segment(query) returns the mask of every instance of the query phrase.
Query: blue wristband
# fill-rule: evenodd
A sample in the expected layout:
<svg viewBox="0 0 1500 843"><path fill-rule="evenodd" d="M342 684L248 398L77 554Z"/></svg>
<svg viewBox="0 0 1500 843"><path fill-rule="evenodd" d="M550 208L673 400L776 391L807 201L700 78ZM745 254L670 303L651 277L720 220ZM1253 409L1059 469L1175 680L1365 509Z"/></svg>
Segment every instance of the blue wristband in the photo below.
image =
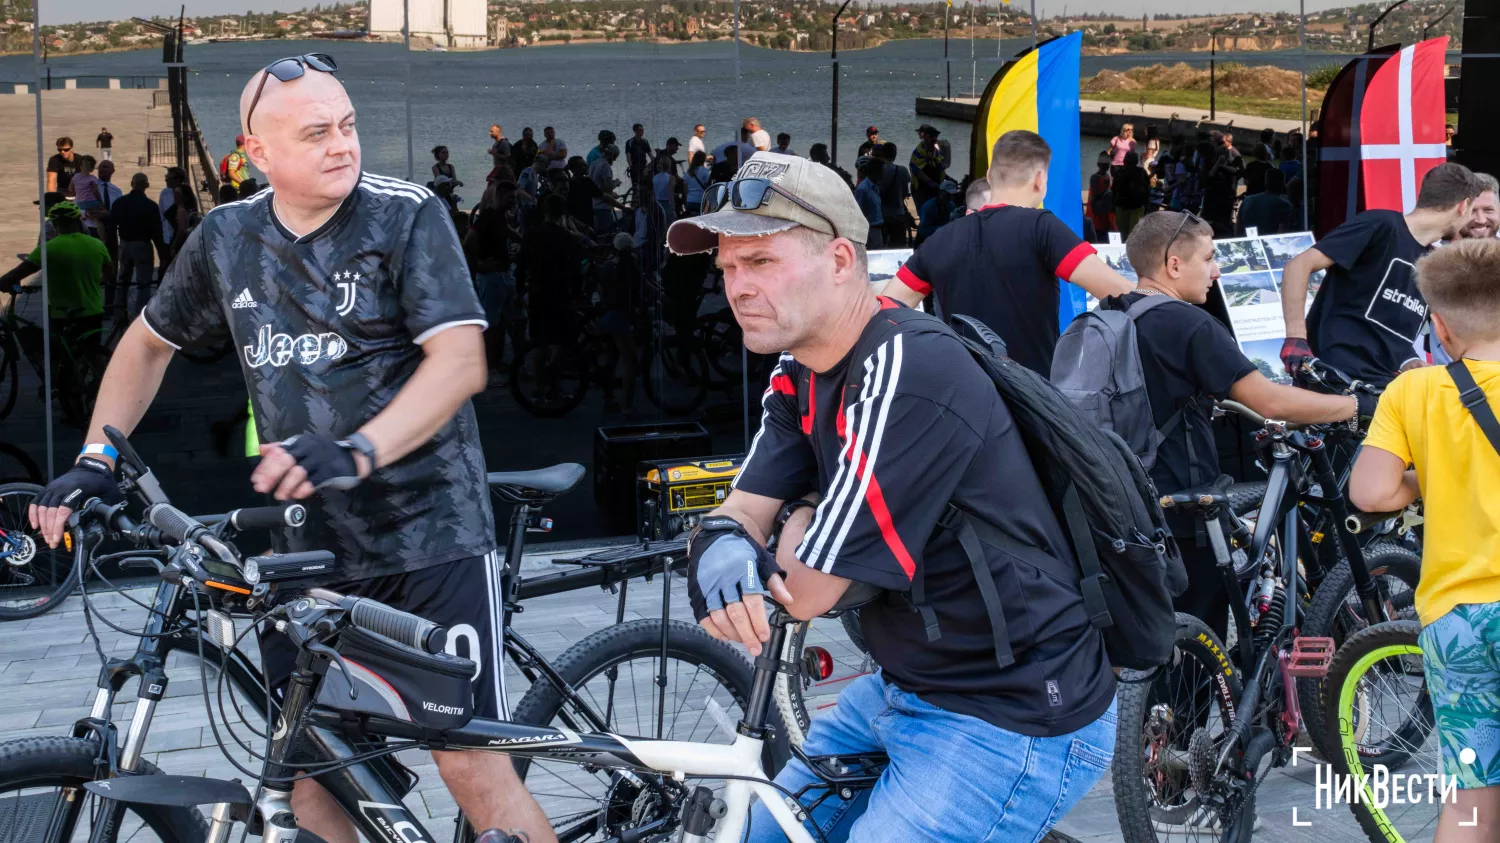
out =
<svg viewBox="0 0 1500 843"><path fill-rule="evenodd" d="M92 443L85 445L79 456L97 455L101 455L106 457L113 461L118 459L118 451L112 446L105 444Z"/></svg>

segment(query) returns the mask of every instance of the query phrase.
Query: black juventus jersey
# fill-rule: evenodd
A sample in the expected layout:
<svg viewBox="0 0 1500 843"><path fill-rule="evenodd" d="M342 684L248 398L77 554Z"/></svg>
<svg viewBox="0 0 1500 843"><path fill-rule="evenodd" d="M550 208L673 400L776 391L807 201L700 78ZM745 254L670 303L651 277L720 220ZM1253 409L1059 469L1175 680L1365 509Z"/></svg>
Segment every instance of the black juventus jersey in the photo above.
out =
<svg viewBox="0 0 1500 843"><path fill-rule="evenodd" d="M261 442L275 442L303 432L346 437L384 409L412 375L424 356L419 345L450 326L487 325L444 201L418 185L366 173L335 214L317 230L298 237L275 216L270 189L211 210L192 233L142 316L149 330L176 349L232 338L239 353ZM281 535L278 550L328 549L340 555L340 578L357 579L422 568L486 553L494 547L494 530L474 409L467 403L429 442L345 492L324 489L310 500L308 525Z"/></svg>

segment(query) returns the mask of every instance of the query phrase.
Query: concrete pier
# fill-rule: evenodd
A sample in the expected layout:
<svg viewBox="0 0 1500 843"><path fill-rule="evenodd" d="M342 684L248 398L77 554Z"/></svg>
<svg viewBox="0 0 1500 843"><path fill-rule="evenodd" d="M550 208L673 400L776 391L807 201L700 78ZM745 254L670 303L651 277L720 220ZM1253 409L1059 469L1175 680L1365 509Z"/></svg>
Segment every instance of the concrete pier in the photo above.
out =
<svg viewBox="0 0 1500 843"><path fill-rule="evenodd" d="M107 127L114 136L112 157L117 169L113 183L128 193L130 178L137 172L146 172L151 180L150 196L155 199L164 184L165 167L143 165L147 151L147 133L152 130L171 130L170 110L164 106L153 110L153 91L149 89L69 88L42 91L44 159L37 161L36 100L32 94L0 95L0 126L4 127L7 142L0 146L0 194L10 198L0 208L0 273L14 266L16 253L27 253L36 245L38 233L38 207L31 202L38 197L38 171L55 152L55 139L60 136L72 137L77 154L88 154L103 160L94 144L101 127Z"/></svg>
<svg viewBox="0 0 1500 843"><path fill-rule="evenodd" d="M1211 122L1206 111L1173 106L1099 101L1083 99L1080 103L1080 132L1085 136L1113 137L1127 121L1135 124L1138 137L1144 137L1144 123L1155 123L1162 138L1169 138L1176 133L1190 138L1198 131L1236 131L1236 146L1245 146L1265 128L1272 128L1283 140L1286 133L1301 128L1300 121L1247 115L1218 111ZM935 98L919 97L916 101L916 114L972 123L977 112L978 100L974 98Z"/></svg>

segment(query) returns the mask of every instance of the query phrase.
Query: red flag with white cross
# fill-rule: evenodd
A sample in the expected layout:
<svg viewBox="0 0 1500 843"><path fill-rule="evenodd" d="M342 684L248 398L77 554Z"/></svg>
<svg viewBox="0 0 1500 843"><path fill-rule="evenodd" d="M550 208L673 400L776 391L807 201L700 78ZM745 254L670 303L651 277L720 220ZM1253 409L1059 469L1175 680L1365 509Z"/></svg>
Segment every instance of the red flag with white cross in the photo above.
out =
<svg viewBox="0 0 1500 843"><path fill-rule="evenodd" d="M1365 209L1386 209L1409 213L1414 208L1421 182L1426 173L1446 160L1444 66L1449 37L1443 36L1403 48L1397 55L1383 64L1374 74L1364 96L1359 120Z"/></svg>

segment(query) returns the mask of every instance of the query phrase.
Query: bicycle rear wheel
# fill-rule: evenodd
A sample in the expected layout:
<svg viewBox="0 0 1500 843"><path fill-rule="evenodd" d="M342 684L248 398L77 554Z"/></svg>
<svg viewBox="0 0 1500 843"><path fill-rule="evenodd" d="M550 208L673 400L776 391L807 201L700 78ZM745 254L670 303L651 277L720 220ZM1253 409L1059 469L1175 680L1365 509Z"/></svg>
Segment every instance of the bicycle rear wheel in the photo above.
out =
<svg viewBox="0 0 1500 843"><path fill-rule="evenodd" d="M1220 841L1224 836L1224 821L1211 793L1201 793L1192 771L1195 760L1201 764L1205 757L1216 758L1242 692L1240 674L1228 661L1226 647L1200 619L1179 612L1172 660L1150 681L1123 683L1119 686L1117 748L1112 771L1114 794L1120 826L1126 843L1180 843L1184 841Z"/></svg>
<svg viewBox="0 0 1500 843"><path fill-rule="evenodd" d="M589 367L576 348L557 343L536 343L523 348L516 356L512 364L510 382L511 394L522 408L533 415L545 418L561 417L574 409L584 400L589 387Z"/></svg>
<svg viewBox="0 0 1500 843"><path fill-rule="evenodd" d="M99 777L95 765L99 745L90 739L49 737L21 739L0 745L0 840L9 843L83 843L89 840L94 820L102 814L99 800L82 789L82 785ZM207 826L197 809L131 805L126 808L117 825L103 832L104 843L198 843L206 838ZM162 772L143 759L138 774L158 775Z"/></svg>
<svg viewBox="0 0 1500 843"><path fill-rule="evenodd" d="M710 710L709 700L723 709L731 722L738 722L749 696L752 680L750 664L726 644L713 640L697 626L670 620L665 688L657 686L663 621L647 618L600 630L567 650L553 665L580 699L605 721L605 730L621 735L705 743L733 743L733 736L723 734ZM517 759L517 770L545 812L562 842L606 840L671 815L672 807L662 794L691 787L665 777L592 768L563 762ZM535 725L559 725L582 731L597 730L575 703L565 702L557 688L543 679L529 690L514 713L513 721ZM789 755L782 727L774 722L775 737L767 742L761 758L769 776L779 770Z"/></svg>
<svg viewBox="0 0 1500 843"><path fill-rule="evenodd" d="M838 695L850 680L871 672L875 669L860 636L857 610L849 610L836 619L821 618L799 623L786 638L783 661L801 667L798 675L780 673L776 676L775 695L777 707L786 726L790 745L798 748L804 743L815 712L836 705Z"/></svg>
<svg viewBox="0 0 1500 843"><path fill-rule="evenodd" d="M0 621L17 620L36 617L61 604L77 585L79 571L75 555L62 547L49 549L38 532L31 528L28 518L28 507L44 489L40 486L28 483L0 484Z"/></svg>
<svg viewBox="0 0 1500 843"><path fill-rule="evenodd" d="M1393 780L1444 772L1431 700L1427 693L1418 638L1421 628L1419 621L1399 620L1374 625L1351 636L1338 651L1327 676L1325 720L1334 730L1327 736L1337 750L1331 759L1337 781L1352 773L1373 774L1378 764L1390 771L1403 766L1402 776L1390 776ZM1361 799L1349 799L1349 807L1369 839L1375 843L1395 843L1433 839L1440 807L1441 790L1421 794L1429 798L1389 800L1383 808L1377 805L1367 780Z"/></svg>

